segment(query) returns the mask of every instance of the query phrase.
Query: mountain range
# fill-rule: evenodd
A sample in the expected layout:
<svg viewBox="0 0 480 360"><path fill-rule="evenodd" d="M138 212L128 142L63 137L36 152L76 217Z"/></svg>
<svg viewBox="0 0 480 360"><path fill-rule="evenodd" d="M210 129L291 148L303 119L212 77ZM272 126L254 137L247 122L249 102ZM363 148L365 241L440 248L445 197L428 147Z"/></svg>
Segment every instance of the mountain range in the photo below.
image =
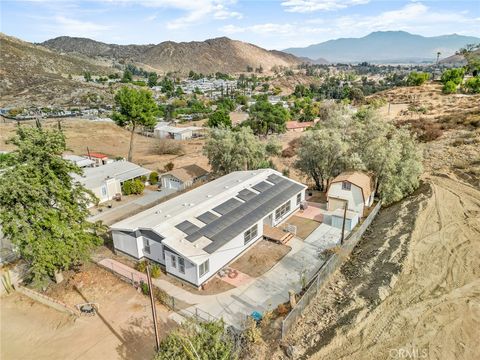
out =
<svg viewBox="0 0 480 360"><path fill-rule="evenodd" d="M365 61L375 63L407 63L434 62L437 56L437 52L440 52L441 59L452 55L459 49L468 44L480 42L480 38L455 34L430 37L426 37L409 33L404 31L379 31L360 38L342 38L311 45L303 48L289 48L282 51L298 56L311 59L315 61L320 58L336 63L352 63Z"/></svg>
<svg viewBox="0 0 480 360"><path fill-rule="evenodd" d="M178 43L170 41L162 42L156 45L124 45L108 44L85 38L70 37L62 36L44 42L39 45L61 53L73 54L87 56L91 58L105 58L117 61L131 62L152 71L163 72L177 72L185 74L191 70L206 74L218 72L233 73L246 71L247 67L257 68L261 66L264 70L269 70L275 66L283 66L288 67L300 64L302 60L293 55L273 50L266 50L255 45L223 37L202 41L182 42Z"/></svg>

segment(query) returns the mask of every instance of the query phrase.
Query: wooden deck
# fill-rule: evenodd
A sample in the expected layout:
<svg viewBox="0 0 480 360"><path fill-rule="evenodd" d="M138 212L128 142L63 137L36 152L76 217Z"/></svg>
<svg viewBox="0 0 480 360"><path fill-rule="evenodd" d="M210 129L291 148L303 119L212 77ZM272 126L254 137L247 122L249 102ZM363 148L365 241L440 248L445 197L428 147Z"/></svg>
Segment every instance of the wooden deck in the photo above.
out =
<svg viewBox="0 0 480 360"><path fill-rule="evenodd" d="M286 244L290 239L294 237L293 233L286 232L276 227L272 227L264 223L263 228L263 235L265 239L273 241L279 243Z"/></svg>

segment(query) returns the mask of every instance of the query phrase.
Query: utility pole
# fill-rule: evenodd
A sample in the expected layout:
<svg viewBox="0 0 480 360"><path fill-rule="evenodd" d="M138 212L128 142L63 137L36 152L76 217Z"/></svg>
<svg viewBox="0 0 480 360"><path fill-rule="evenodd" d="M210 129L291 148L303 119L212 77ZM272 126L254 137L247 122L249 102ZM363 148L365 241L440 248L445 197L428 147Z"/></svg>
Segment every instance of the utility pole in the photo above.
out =
<svg viewBox="0 0 480 360"><path fill-rule="evenodd" d="M158 353L160 344L159 339L157 323L157 317L153 293L153 289L150 272L150 266L148 263L146 268L147 274L147 280L150 296L151 305L154 327L156 346L156 350Z"/></svg>
<svg viewBox="0 0 480 360"><path fill-rule="evenodd" d="M340 244L343 245L344 241L344 237L345 229L346 219L347 209L348 201L345 201L344 212L342 227L342 231Z"/></svg>

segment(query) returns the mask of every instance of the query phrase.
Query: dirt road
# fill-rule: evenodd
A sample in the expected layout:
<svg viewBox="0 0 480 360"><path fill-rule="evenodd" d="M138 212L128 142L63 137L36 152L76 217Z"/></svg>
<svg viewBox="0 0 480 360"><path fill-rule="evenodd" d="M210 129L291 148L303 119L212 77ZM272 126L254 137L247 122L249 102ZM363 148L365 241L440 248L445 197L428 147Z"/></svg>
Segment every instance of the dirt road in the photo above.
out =
<svg viewBox="0 0 480 360"><path fill-rule="evenodd" d="M477 359L480 352L480 226L480 190L444 176L428 176L421 191L395 207L384 209L376 225L354 252L351 259L335 276L330 286L305 314L305 319L314 318L315 322L306 321L295 329L288 342L297 344L300 357L316 359ZM410 214L418 214L416 221L409 221ZM375 250L377 238L384 245Z"/></svg>

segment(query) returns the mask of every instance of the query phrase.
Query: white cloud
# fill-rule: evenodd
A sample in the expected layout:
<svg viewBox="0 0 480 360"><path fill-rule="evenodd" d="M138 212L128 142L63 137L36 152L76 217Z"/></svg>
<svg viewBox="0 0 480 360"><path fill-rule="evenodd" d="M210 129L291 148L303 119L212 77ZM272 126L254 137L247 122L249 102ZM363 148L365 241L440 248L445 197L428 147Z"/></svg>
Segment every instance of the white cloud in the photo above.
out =
<svg viewBox="0 0 480 360"><path fill-rule="evenodd" d="M364 4L368 3L371 0L286 0L288 1L283 1L281 5L284 7L287 12L304 13L320 11L328 11L337 10L345 8L352 6Z"/></svg>
<svg viewBox="0 0 480 360"><path fill-rule="evenodd" d="M181 29L209 18L220 20L231 19L242 19L242 14L236 11L233 11L229 8L236 3L236 0L144 0L140 1L128 0L106 0L104 1L125 4L140 5L145 7L171 9L179 10L184 12L186 14L170 21L166 23L167 28L173 30Z"/></svg>
<svg viewBox="0 0 480 360"><path fill-rule="evenodd" d="M50 28L55 31L59 34L72 36L87 37L94 37L101 33L112 29L111 26L99 24L88 21L82 21L67 17L59 15L53 18L55 25Z"/></svg>

